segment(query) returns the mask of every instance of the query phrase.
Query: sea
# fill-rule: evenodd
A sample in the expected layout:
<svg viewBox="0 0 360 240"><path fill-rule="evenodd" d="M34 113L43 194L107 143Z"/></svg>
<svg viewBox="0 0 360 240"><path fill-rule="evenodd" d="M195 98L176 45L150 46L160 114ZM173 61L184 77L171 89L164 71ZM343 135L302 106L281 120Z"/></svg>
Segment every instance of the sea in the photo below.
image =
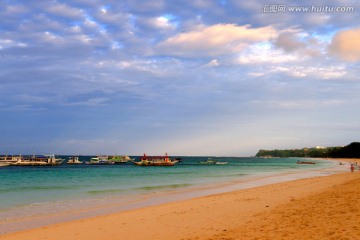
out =
<svg viewBox="0 0 360 240"><path fill-rule="evenodd" d="M130 162L125 164L107 165L70 165L64 164L69 156L59 156L66 160L60 166L23 167L16 166L0 167L0 234L12 232L59 222L72 220L155 205L175 201L248 188L290 180L334 174L345 170L338 163L326 160L307 160L316 162L316 164L297 164L298 160L305 161L304 159L292 158L218 157L202 156L204 157L175 156L183 160L172 167L147 167L137 166ZM228 163L223 165L206 165L199 163L210 159ZM92 156L79 156L80 161L88 161ZM138 159L136 155L130 158Z"/></svg>

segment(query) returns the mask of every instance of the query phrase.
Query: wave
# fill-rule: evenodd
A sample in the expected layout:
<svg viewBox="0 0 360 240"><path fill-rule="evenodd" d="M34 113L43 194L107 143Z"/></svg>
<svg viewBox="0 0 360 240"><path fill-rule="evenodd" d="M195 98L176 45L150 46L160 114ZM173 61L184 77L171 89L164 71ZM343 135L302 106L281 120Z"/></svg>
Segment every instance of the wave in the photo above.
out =
<svg viewBox="0 0 360 240"><path fill-rule="evenodd" d="M93 195L108 194L115 193L119 193L127 191L136 190L144 190L148 191L162 189L169 189L185 187L193 185L191 184L186 183L182 184L171 184L167 185L149 186L140 187L128 189L111 189L99 190L95 190L87 191L86 193Z"/></svg>
<svg viewBox="0 0 360 240"><path fill-rule="evenodd" d="M165 185L151 186L147 186L136 188L133 189L135 190L154 190L159 189L174 188L178 188L190 186L193 184L185 183L183 184L175 184Z"/></svg>
<svg viewBox="0 0 360 240"><path fill-rule="evenodd" d="M246 176L250 174L246 173L236 173L234 174L229 174L225 176Z"/></svg>
<svg viewBox="0 0 360 240"><path fill-rule="evenodd" d="M105 190L95 190L87 191L88 194L97 195L102 194L117 193L127 191L123 189L107 189Z"/></svg>
<svg viewBox="0 0 360 240"><path fill-rule="evenodd" d="M12 192L21 191L32 191L37 190L41 191L58 190L74 189L78 188L74 186L20 186L18 187L14 187L2 189L0 189L0 193Z"/></svg>

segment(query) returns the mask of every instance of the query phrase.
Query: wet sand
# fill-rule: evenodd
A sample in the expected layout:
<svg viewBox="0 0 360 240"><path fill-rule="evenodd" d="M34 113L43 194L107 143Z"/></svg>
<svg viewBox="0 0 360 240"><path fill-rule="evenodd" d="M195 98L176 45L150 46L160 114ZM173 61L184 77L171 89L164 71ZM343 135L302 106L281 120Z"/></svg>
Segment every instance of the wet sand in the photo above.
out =
<svg viewBox="0 0 360 240"><path fill-rule="evenodd" d="M360 214L360 171L356 169L354 173L349 172L322 177L311 178L273 184L259 187L186 200L101 216L66 222L43 227L0 236L1 240L40 239L77 239L81 240L102 239L239 239L359 239L360 229L357 225Z"/></svg>

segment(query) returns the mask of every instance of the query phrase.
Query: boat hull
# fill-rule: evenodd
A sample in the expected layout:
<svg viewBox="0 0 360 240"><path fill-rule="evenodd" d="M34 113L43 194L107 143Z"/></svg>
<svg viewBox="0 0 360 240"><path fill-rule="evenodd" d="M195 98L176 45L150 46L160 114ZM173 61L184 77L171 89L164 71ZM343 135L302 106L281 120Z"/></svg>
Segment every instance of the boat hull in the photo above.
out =
<svg viewBox="0 0 360 240"><path fill-rule="evenodd" d="M61 164L62 163L55 163L39 162L15 162L17 163L12 163L9 165L14 166L57 166Z"/></svg>
<svg viewBox="0 0 360 240"><path fill-rule="evenodd" d="M175 162L159 162L145 161L137 162L133 161L134 164L138 166L174 166L175 164Z"/></svg>
<svg viewBox="0 0 360 240"><path fill-rule="evenodd" d="M87 165L112 165L115 163L110 161L105 161L103 162L86 162Z"/></svg>
<svg viewBox="0 0 360 240"><path fill-rule="evenodd" d="M57 166L61 164L63 160L55 158L55 155L51 154L53 155L36 156L24 157L18 157L16 162L11 162L10 165L13 166Z"/></svg>
<svg viewBox="0 0 360 240"><path fill-rule="evenodd" d="M165 156L146 156L146 154L145 153L143 157L141 157L139 162L133 161L131 162L138 166L173 166L179 161L172 161L168 156L166 152Z"/></svg>

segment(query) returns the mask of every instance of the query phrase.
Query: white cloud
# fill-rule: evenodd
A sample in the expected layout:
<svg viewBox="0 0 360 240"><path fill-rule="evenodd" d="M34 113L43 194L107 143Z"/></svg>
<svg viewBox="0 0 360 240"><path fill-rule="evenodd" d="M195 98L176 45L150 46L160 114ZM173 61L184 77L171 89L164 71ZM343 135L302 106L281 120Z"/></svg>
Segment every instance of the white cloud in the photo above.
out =
<svg viewBox="0 0 360 240"><path fill-rule="evenodd" d="M154 17L141 17L137 18L136 23L141 27L143 27L148 30L143 32L142 34L146 34L150 33L152 35L153 31L157 31L160 35L163 34L169 35L170 34L175 30L177 26L177 22L173 21L174 16L165 14L160 16Z"/></svg>
<svg viewBox="0 0 360 240"><path fill-rule="evenodd" d="M212 60L208 63L203 66L207 67L216 67L220 65L219 61L216 59L214 59Z"/></svg>
<svg viewBox="0 0 360 240"><path fill-rule="evenodd" d="M172 25L169 21L169 19L163 16L159 16L161 17L158 17L154 19L153 18L153 23L155 27L162 29L171 29L175 27L175 26Z"/></svg>
<svg viewBox="0 0 360 240"><path fill-rule="evenodd" d="M0 50L2 49L14 47L25 47L28 46L24 43L16 41L9 39L1 39L0 37Z"/></svg>
<svg viewBox="0 0 360 240"><path fill-rule="evenodd" d="M251 44L258 42L267 41L271 38L276 36L277 34L276 30L272 27L251 28L251 25L240 26L233 24L218 24L210 26L198 26L192 31L181 33L167 39L159 44L157 48L160 53L178 56L196 57L203 56L217 56L237 53L241 51Z"/></svg>
<svg viewBox="0 0 360 240"><path fill-rule="evenodd" d="M301 57L300 57L295 54L289 53L285 53L281 50L273 49L271 45L269 44L254 44L240 54L238 58L236 59L235 63L238 64L250 64L248 65L262 64L271 63L276 64L280 63L297 61L301 60Z"/></svg>
<svg viewBox="0 0 360 240"><path fill-rule="evenodd" d="M247 76L254 77L261 77L267 74L264 72L251 72L247 74L249 75Z"/></svg>
<svg viewBox="0 0 360 240"><path fill-rule="evenodd" d="M84 44L89 44L93 39L92 37L84 34L79 34L81 35L76 35L72 38L76 41L80 42Z"/></svg>
<svg viewBox="0 0 360 240"><path fill-rule="evenodd" d="M326 80L331 79L337 79L346 75L347 73L346 68L343 66L339 66L319 67L297 66L277 66L272 69L272 72L275 73L282 72L294 77L300 77L298 78L307 77L314 77Z"/></svg>
<svg viewBox="0 0 360 240"><path fill-rule="evenodd" d="M295 100L287 99L283 99L279 100L275 100L259 101L255 101L252 103L256 106L260 106L268 108L273 108L285 110L301 110L308 109L308 110L321 108L328 107L337 107L342 105L346 103L346 101L345 100L335 99L326 100L312 99L299 99Z"/></svg>
<svg viewBox="0 0 360 240"><path fill-rule="evenodd" d="M60 36L50 32L47 31L43 33L43 40L46 42L57 44L64 43L64 39Z"/></svg>

